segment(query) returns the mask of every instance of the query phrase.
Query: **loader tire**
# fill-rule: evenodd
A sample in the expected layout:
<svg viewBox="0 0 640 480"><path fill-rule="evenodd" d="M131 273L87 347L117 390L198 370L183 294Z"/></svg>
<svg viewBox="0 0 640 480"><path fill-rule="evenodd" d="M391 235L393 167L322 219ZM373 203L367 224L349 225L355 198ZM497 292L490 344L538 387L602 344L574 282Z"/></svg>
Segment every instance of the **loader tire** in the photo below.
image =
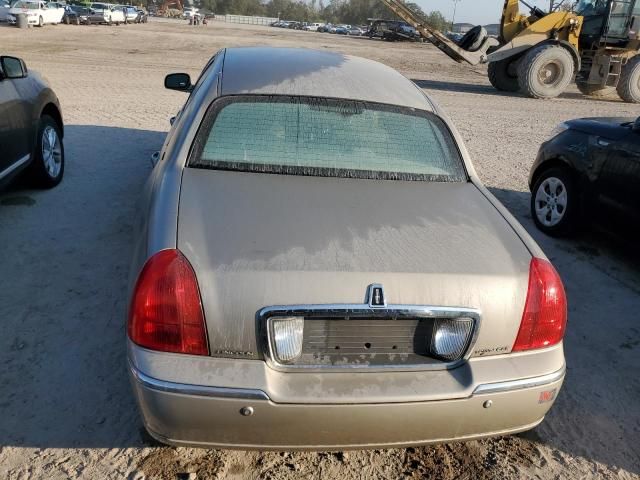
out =
<svg viewBox="0 0 640 480"><path fill-rule="evenodd" d="M640 103L640 55L637 55L630 59L623 68L617 88L618 94L622 100L628 103Z"/></svg>
<svg viewBox="0 0 640 480"><path fill-rule="evenodd" d="M499 91L512 92L518 92L520 88L518 80L518 59L509 58L504 60L492 62L488 64L488 77L491 84Z"/></svg>
<svg viewBox="0 0 640 480"><path fill-rule="evenodd" d="M580 82L576 82L576 85L579 91L584 95L589 96L595 98L599 98L603 99L612 98L613 94L615 90L613 87L604 87L597 85L592 85Z"/></svg>
<svg viewBox="0 0 640 480"><path fill-rule="evenodd" d="M530 49L523 57L518 68L518 79L520 88L525 95L531 98L544 99L554 98L563 93L573 78L575 66L571 53L563 47L555 44L545 44Z"/></svg>
<svg viewBox="0 0 640 480"><path fill-rule="evenodd" d="M458 43L458 46L463 49L470 52L474 52L478 50L488 35L486 29L481 26L476 26L470 30L462 37Z"/></svg>

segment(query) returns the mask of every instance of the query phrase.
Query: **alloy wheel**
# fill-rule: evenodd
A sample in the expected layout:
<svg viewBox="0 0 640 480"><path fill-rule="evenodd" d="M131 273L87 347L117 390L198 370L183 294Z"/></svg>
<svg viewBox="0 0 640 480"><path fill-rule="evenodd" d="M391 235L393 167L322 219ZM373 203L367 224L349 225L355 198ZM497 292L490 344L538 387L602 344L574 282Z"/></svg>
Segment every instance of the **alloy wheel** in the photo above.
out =
<svg viewBox="0 0 640 480"><path fill-rule="evenodd" d="M43 163L48 174L52 178L56 178L60 174L62 161L62 149L60 140L56 131L53 127L48 126L43 130L42 137L42 155Z"/></svg>
<svg viewBox="0 0 640 480"><path fill-rule="evenodd" d="M538 219L545 227L553 227L558 225L563 218L566 212L568 200L567 190L564 184L559 178L553 177L549 177L542 182L538 188L535 198L535 212Z"/></svg>

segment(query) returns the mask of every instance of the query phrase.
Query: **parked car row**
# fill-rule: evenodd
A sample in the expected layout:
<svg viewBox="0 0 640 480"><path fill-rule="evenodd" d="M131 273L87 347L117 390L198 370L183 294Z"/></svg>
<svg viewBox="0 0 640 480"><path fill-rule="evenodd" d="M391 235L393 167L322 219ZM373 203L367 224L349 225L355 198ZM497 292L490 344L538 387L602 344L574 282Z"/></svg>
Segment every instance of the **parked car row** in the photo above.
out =
<svg viewBox="0 0 640 480"><path fill-rule="evenodd" d="M402 21L382 20L375 20L369 25L360 26L345 24L317 23L290 21L285 21L281 20L270 24L275 27L309 31L316 31L322 33L327 33L356 36L367 36L370 38L379 38L390 41L399 41L403 40L418 41L421 37L414 27Z"/></svg>
<svg viewBox="0 0 640 480"><path fill-rule="evenodd" d="M122 5L117 5L106 3L92 3L89 8L89 12L78 11L71 5L68 10L71 17L75 21L66 23L74 23L79 24L83 21L76 21L76 17L81 20L83 16L86 17L85 24L97 24L118 25L121 23L125 24L134 23L146 23L148 19L148 14L143 10L132 6Z"/></svg>
<svg viewBox="0 0 640 480"><path fill-rule="evenodd" d="M6 3L0 7L0 20L4 19L12 24L17 24L19 14L25 15L29 25L36 25L41 27L47 24L55 25L60 23L71 24L110 24L146 23L148 19L147 13L143 10L132 6L103 3L92 3L87 6L66 4L59 2L48 2L37 0L17 0L7 8Z"/></svg>
<svg viewBox="0 0 640 480"><path fill-rule="evenodd" d="M321 33L332 33L346 35L360 36L365 35L368 30L368 26L355 26L342 24L338 25L326 24L317 30L317 31Z"/></svg>
<svg viewBox="0 0 640 480"><path fill-rule="evenodd" d="M367 34L369 28L366 26L355 26L343 24L338 25L319 23L302 22L292 21L278 21L271 24L274 27L308 31L316 31L322 33L330 33L347 35L360 36Z"/></svg>
<svg viewBox="0 0 640 480"><path fill-rule="evenodd" d="M414 27L403 21L379 20L373 21L367 33L370 38L380 38L389 41L401 41L405 40L412 41L418 41L421 37Z"/></svg>

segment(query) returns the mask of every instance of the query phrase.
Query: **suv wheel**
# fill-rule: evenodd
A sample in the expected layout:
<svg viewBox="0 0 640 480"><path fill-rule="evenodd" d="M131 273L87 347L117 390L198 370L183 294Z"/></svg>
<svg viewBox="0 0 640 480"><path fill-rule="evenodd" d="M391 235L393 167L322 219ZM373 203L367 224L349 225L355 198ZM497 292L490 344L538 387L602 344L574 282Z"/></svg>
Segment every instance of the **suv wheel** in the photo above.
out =
<svg viewBox="0 0 640 480"><path fill-rule="evenodd" d="M44 188L50 188L56 186L62 179L64 171L64 147L62 141L60 128L53 118L47 115L43 115L40 120L38 131L38 137L33 161L30 166L32 177L37 186Z"/></svg>

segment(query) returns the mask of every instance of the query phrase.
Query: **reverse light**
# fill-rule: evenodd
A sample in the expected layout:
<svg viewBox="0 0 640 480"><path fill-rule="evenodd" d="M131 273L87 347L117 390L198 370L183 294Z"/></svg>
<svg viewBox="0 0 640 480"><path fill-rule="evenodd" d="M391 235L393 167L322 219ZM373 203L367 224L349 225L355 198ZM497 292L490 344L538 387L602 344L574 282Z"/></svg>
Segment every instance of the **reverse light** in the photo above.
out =
<svg viewBox="0 0 640 480"><path fill-rule="evenodd" d="M204 316L196 276L191 265L181 252L175 249L159 251L146 262L137 280L130 306L128 324L128 335L133 342L143 347L159 351L197 355L209 355Z"/></svg>
<svg viewBox="0 0 640 480"><path fill-rule="evenodd" d="M516 340L511 351L521 351L548 347L559 343L563 338L566 326L567 316L567 305L565 291L560 277L550 262L539 258L532 258L530 265L528 291L520 327Z"/></svg>
<svg viewBox="0 0 640 480"><path fill-rule="evenodd" d="M462 356L468 345L473 328L473 320L469 318L455 318L453 319L438 319L434 321L431 345L431 353L435 356L444 360L457 360Z"/></svg>
<svg viewBox="0 0 640 480"><path fill-rule="evenodd" d="M300 357L302 350L304 327L304 317L280 317L270 319L271 337L275 355L277 360L282 363L290 363Z"/></svg>

